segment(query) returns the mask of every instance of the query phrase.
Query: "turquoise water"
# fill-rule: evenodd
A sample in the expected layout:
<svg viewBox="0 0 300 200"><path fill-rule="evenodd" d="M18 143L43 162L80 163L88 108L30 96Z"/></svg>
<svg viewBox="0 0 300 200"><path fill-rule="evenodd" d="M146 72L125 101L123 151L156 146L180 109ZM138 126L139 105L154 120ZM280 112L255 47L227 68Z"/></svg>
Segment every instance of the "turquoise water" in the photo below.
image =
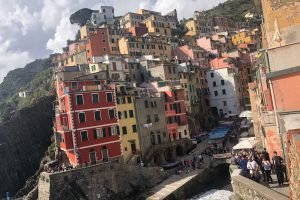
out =
<svg viewBox="0 0 300 200"><path fill-rule="evenodd" d="M191 200L229 200L229 198L233 193L231 191L225 190L221 190L213 189L211 190L206 192L202 194L197 195L190 199Z"/></svg>

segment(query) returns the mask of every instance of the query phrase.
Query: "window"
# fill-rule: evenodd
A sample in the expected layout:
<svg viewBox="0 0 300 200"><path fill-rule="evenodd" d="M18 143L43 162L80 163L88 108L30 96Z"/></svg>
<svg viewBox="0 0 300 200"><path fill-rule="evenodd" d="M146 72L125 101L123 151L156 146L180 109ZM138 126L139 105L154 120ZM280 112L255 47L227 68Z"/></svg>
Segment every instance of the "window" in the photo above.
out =
<svg viewBox="0 0 300 200"><path fill-rule="evenodd" d="M127 111L124 111L124 118L125 118L129 117L127 115Z"/></svg>
<svg viewBox="0 0 300 200"><path fill-rule="evenodd" d="M146 99L145 102L145 108L149 108L149 103Z"/></svg>
<svg viewBox="0 0 300 200"><path fill-rule="evenodd" d="M112 127L108 127L108 136L112 136Z"/></svg>
<svg viewBox="0 0 300 200"><path fill-rule="evenodd" d="M81 140L84 141L88 141L88 132L86 131L82 131L81 134Z"/></svg>
<svg viewBox="0 0 300 200"><path fill-rule="evenodd" d="M101 41L104 43L107 41L104 39Z"/></svg>
<svg viewBox="0 0 300 200"><path fill-rule="evenodd" d="M97 94L92 94L92 103L94 104L99 103L99 95Z"/></svg>
<svg viewBox="0 0 300 200"><path fill-rule="evenodd" d="M107 110L109 111L109 119L113 119L115 114L115 110L111 109Z"/></svg>
<svg viewBox="0 0 300 200"><path fill-rule="evenodd" d="M155 114L154 117L155 122L158 122L159 120L158 114Z"/></svg>
<svg viewBox="0 0 300 200"><path fill-rule="evenodd" d="M137 126L136 125L132 125L132 130L135 134L137 131Z"/></svg>
<svg viewBox="0 0 300 200"><path fill-rule="evenodd" d="M147 123L151 123L151 116L149 115L147 115Z"/></svg>
<svg viewBox="0 0 300 200"><path fill-rule="evenodd" d="M127 97L127 101L128 103L132 103L132 101L131 97Z"/></svg>
<svg viewBox="0 0 300 200"><path fill-rule="evenodd" d="M123 136L124 135L128 134L127 133L127 127L126 126L122 127Z"/></svg>
<svg viewBox="0 0 300 200"><path fill-rule="evenodd" d="M129 117L132 118L134 117L133 110L129 110Z"/></svg>
<svg viewBox="0 0 300 200"><path fill-rule="evenodd" d="M213 87L216 87L216 83L217 82L213 81Z"/></svg>
<svg viewBox="0 0 300 200"><path fill-rule="evenodd" d="M167 135L165 131L163 134L164 137L167 137L165 136Z"/></svg>
<svg viewBox="0 0 300 200"><path fill-rule="evenodd" d="M225 101L223 101L223 106L227 106L227 102Z"/></svg>
<svg viewBox="0 0 300 200"><path fill-rule="evenodd" d="M222 91L223 96L224 95L226 95L226 90L224 88Z"/></svg>
<svg viewBox="0 0 300 200"><path fill-rule="evenodd" d="M187 135L187 131L185 129L184 131L184 135Z"/></svg>
<svg viewBox="0 0 300 200"><path fill-rule="evenodd" d="M103 136L101 129L94 129L94 139L102 138Z"/></svg>
<svg viewBox="0 0 300 200"><path fill-rule="evenodd" d="M214 95L217 96L218 96L218 91L214 91Z"/></svg>
<svg viewBox="0 0 300 200"><path fill-rule="evenodd" d="M106 129L104 128L102 128L102 133L103 137L106 137Z"/></svg>
<svg viewBox="0 0 300 200"><path fill-rule="evenodd" d="M84 123L86 120L85 113L79 113L79 121L80 123Z"/></svg>
<svg viewBox="0 0 300 200"><path fill-rule="evenodd" d="M76 104L79 105L83 105L84 101L83 103L83 95L76 95Z"/></svg>
<svg viewBox="0 0 300 200"><path fill-rule="evenodd" d="M169 74L171 74L172 73L171 68L172 67L168 67Z"/></svg>
<svg viewBox="0 0 300 200"><path fill-rule="evenodd" d="M214 79L214 73L213 72L210 74L212 79L213 77Z"/></svg>
<svg viewBox="0 0 300 200"><path fill-rule="evenodd" d="M95 111L94 114L95 121L97 121L101 120L101 112L99 111Z"/></svg>
<svg viewBox="0 0 300 200"><path fill-rule="evenodd" d="M106 96L107 102L112 102L113 100L112 93L106 93Z"/></svg>
<svg viewBox="0 0 300 200"><path fill-rule="evenodd" d="M221 85L225 85L225 81L223 80L221 80Z"/></svg>
<svg viewBox="0 0 300 200"><path fill-rule="evenodd" d="M167 105L165 105L165 111L167 111Z"/></svg>
<svg viewBox="0 0 300 200"><path fill-rule="evenodd" d="M119 110L118 112L118 118L121 119L122 118L122 114Z"/></svg>
<svg viewBox="0 0 300 200"><path fill-rule="evenodd" d="M71 82L71 88L73 89L77 89L78 87L77 82Z"/></svg>

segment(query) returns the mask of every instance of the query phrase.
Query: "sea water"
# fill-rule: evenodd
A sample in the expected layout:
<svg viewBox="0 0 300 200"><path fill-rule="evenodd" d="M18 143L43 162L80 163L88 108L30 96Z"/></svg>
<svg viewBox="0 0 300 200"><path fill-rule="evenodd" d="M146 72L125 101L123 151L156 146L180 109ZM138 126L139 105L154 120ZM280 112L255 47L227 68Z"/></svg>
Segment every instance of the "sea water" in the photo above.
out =
<svg viewBox="0 0 300 200"><path fill-rule="evenodd" d="M204 193L197 195L190 199L188 200L229 200L229 198L233 193L231 191L225 190L221 190L214 189L210 190Z"/></svg>

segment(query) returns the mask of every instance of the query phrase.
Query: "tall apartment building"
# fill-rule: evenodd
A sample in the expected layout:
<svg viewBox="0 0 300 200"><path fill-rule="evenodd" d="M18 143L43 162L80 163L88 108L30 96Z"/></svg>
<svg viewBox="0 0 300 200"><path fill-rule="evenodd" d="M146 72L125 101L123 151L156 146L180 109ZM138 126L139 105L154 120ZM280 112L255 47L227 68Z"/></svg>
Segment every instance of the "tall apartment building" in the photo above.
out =
<svg viewBox="0 0 300 200"><path fill-rule="evenodd" d="M142 37L137 37L131 36L123 37L119 40L119 44L120 54L125 55L127 55L135 57L140 57L146 55L152 55L158 57L171 59L172 55L171 54L171 45L169 44L159 37L153 36L148 36L150 35Z"/></svg>
<svg viewBox="0 0 300 200"><path fill-rule="evenodd" d="M83 72L79 71L78 67L74 67L67 70L55 72L55 84L57 96L57 104L55 108L56 112L55 119L55 129L56 145L65 152L71 164L74 166L85 164L95 164L99 162L105 162L114 159L118 159L121 155L121 150L119 134L118 117L116 113L116 100L114 87L106 83L106 76L102 73L86 74Z"/></svg>
<svg viewBox="0 0 300 200"><path fill-rule="evenodd" d="M112 25L114 24L114 7L110 6L101 6L100 11L98 12L93 12L90 19L91 23L95 26L98 26L103 24Z"/></svg>
<svg viewBox="0 0 300 200"><path fill-rule="evenodd" d="M198 12L197 10L194 14L193 18L185 22L185 27L190 31L197 33L206 33L213 32L214 30L214 26L213 17L203 12Z"/></svg>
<svg viewBox="0 0 300 200"><path fill-rule="evenodd" d="M164 155L164 151L170 146L170 142L167 131L167 126L165 116L164 106L162 98L151 95L146 94L148 89L146 89L140 93L145 93L136 98L135 103L135 107L138 124L138 130L140 135L140 139L142 159L145 162L150 162L153 157L153 162L157 164L163 164L168 160L170 156Z"/></svg>
<svg viewBox="0 0 300 200"><path fill-rule="evenodd" d="M299 98L300 92L299 88L300 78L299 63L300 37L299 33L300 27L300 16L298 15L300 8L299 2L295 0L287 1L278 1L262 0L263 19L262 30L262 52L256 55L257 61L255 67L256 75L256 79L252 86L252 93L257 95L252 99L255 103L257 111L257 118L252 119L257 125L259 132L258 136L260 135L264 145L273 157L273 150L277 151L279 155L285 156L288 170L291 182L290 187L290 199L300 199L299 188L299 182L295 181L294 177L298 177L299 165L295 165L295 157L291 156L297 152L299 155L299 149L293 145L298 133L300 116L299 113L300 109Z"/></svg>
<svg viewBox="0 0 300 200"><path fill-rule="evenodd" d="M97 57L105 56L103 55L110 53L109 38L108 32L108 28L106 27L102 27L104 28L97 28L93 33L88 36L86 47L86 51L88 63L96 63L96 61Z"/></svg>
<svg viewBox="0 0 300 200"><path fill-rule="evenodd" d="M163 81L153 82L152 84L159 93L163 100L164 104L165 115L167 122L167 128L170 141L176 141L181 140L185 138L189 139L190 137L188 122L186 111L184 89L180 85L178 79L177 81Z"/></svg>
<svg viewBox="0 0 300 200"><path fill-rule="evenodd" d="M141 147L138 130L137 118L134 105L135 99L135 95L132 89L129 85L121 84L116 86L117 104L118 115L119 121L120 130L120 134L122 150L122 155L125 162L130 161L135 155L139 156L141 152Z"/></svg>
<svg viewBox="0 0 300 200"><path fill-rule="evenodd" d="M210 91L209 103L211 108L214 113L220 115L218 116L223 116L227 114L239 114L241 111L239 98L240 96L238 90L239 87L237 75L238 71L234 64L230 64L229 58L216 58L211 61L211 69L206 72L206 78L208 82L209 91Z"/></svg>

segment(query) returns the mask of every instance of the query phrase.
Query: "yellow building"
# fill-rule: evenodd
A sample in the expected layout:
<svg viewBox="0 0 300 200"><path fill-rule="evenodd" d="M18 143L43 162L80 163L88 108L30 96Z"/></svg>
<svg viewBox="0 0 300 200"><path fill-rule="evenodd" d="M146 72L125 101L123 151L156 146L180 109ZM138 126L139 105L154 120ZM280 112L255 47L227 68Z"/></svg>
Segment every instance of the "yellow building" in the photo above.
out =
<svg viewBox="0 0 300 200"><path fill-rule="evenodd" d="M195 12L193 18L185 22L185 26L188 30L189 31L199 33L205 33L212 32L214 29L213 17L210 16L204 13L200 12Z"/></svg>
<svg viewBox="0 0 300 200"><path fill-rule="evenodd" d="M122 154L125 162L126 162L133 158L134 155L139 155L140 153L140 143L138 130L135 110L134 103L135 99L133 94L130 94L131 91L127 91L125 86L117 86L117 108L119 121L119 125L121 142Z"/></svg>
<svg viewBox="0 0 300 200"><path fill-rule="evenodd" d="M111 54L116 55L120 54L119 53L119 49L118 42L121 37L121 35L120 30L116 29L108 29L109 43L110 48L111 48L110 50Z"/></svg>
<svg viewBox="0 0 300 200"><path fill-rule="evenodd" d="M241 30L240 32L232 36L232 41L234 45L244 44L248 44L254 42L255 40L255 35L254 35L250 32L246 30Z"/></svg>
<svg viewBox="0 0 300 200"><path fill-rule="evenodd" d="M144 22L148 28L148 32L150 33L154 33L167 36L171 36L171 31L170 24L167 22L166 17L157 15L152 15L145 19Z"/></svg>
<svg viewBox="0 0 300 200"><path fill-rule="evenodd" d="M170 58L172 58L172 48L170 44L166 43L166 39L162 37L150 36L149 34L148 36L142 37L143 38L132 36L126 37L122 37L119 41L119 46L120 54L125 55L140 57L146 55L151 55L159 57Z"/></svg>
<svg viewBox="0 0 300 200"><path fill-rule="evenodd" d="M85 38L90 34L95 32L96 28L89 20L85 25L80 28L80 38L81 40Z"/></svg>

